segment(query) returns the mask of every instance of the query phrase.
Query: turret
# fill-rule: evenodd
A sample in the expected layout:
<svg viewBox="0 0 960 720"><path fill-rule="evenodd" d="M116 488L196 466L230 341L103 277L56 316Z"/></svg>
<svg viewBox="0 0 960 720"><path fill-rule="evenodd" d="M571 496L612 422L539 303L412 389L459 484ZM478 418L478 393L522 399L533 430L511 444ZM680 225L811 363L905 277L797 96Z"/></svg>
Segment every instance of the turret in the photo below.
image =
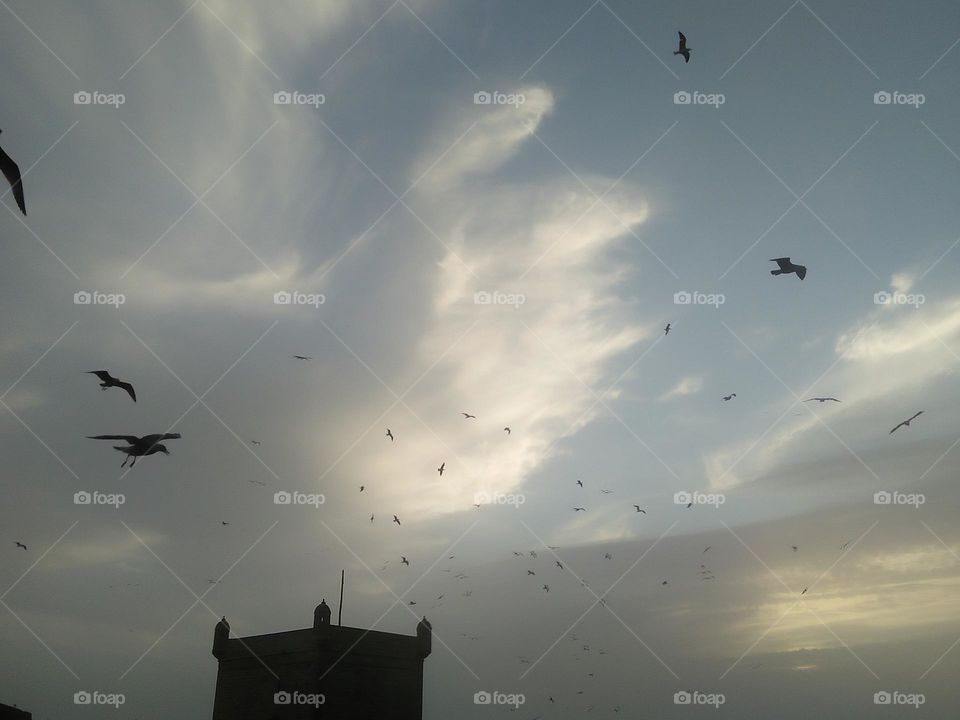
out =
<svg viewBox="0 0 960 720"><path fill-rule="evenodd" d="M224 615L216 625L215 630L212 654L219 659L221 654L226 649L226 644L229 639L230 633L230 626Z"/></svg>
<svg viewBox="0 0 960 720"><path fill-rule="evenodd" d="M315 630L323 629L330 626L331 616L331 611L324 598L319 605L315 608L314 615L314 621L313 626Z"/></svg>
<svg viewBox="0 0 960 720"><path fill-rule="evenodd" d="M417 626L417 636L421 652L421 657L425 658L431 654L432 650L432 627L429 621L424 616L421 621Z"/></svg>

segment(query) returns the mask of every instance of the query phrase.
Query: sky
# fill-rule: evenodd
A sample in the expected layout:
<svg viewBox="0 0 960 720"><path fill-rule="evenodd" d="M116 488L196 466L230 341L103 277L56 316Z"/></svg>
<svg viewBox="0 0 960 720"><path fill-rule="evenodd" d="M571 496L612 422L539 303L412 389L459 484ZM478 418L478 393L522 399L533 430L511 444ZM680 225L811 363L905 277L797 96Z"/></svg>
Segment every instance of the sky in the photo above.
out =
<svg viewBox="0 0 960 720"><path fill-rule="evenodd" d="M76 692L123 697L112 718L209 718L216 680L212 629L223 614L239 637L308 627L321 597L333 606L345 570L344 625L412 635L424 614L434 626L433 654L424 661L424 718L720 717L955 718L960 707L958 471L960 368L960 208L955 201L960 175L960 5L944 2L724 2L337 0L46 1L2 0L0 145L21 167L28 216L20 215L6 184L1 198L0 437L5 458L0 509L0 701L58 720L93 717ZM87 435L181 433L130 469L111 443ZM137 403L84 372L103 369L135 385ZM769 274L781 256L807 267L807 276ZM675 54L679 29L689 38L690 63ZM478 691L519 702L475 703Z"/></svg>

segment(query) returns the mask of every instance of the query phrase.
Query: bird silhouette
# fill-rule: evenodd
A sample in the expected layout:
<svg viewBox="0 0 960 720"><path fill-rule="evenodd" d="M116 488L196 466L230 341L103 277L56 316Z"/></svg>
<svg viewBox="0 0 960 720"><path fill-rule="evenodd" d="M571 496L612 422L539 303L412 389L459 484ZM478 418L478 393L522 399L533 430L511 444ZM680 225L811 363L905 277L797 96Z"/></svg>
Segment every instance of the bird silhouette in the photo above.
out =
<svg viewBox="0 0 960 720"><path fill-rule="evenodd" d="M16 202L23 215L27 215L26 211L20 170L17 164L0 147L0 169L11 186Z"/></svg>
<svg viewBox="0 0 960 720"><path fill-rule="evenodd" d="M554 562L558 568L562 570L563 568L563 566L558 560Z"/></svg>
<svg viewBox="0 0 960 720"><path fill-rule="evenodd" d="M15 541L15 543L16 547L21 548L27 551L28 549L26 545L18 541Z"/></svg>
<svg viewBox="0 0 960 720"><path fill-rule="evenodd" d="M261 444L261 442L256 440L251 440L250 443L255 446L260 446Z"/></svg>
<svg viewBox="0 0 960 720"><path fill-rule="evenodd" d="M465 412L460 413L464 416L464 419L476 419L476 416Z"/></svg>
<svg viewBox="0 0 960 720"><path fill-rule="evenodd" d="M803 588L805 589L801 592L801 596L807 593L808 588Z"/></svg>
<svg viewBox="0 0 960 720"><path fill-rule="evenodd" d="M221 521L221 525L224 526L229 526L230 523L226 521Z"/></svg>
<svg viewBox="0 0 960 720"><path fill-rule="evenodd" d="M546 583L545 585L544 583L543 588L546 592L549 592L550 590L549 586Z"/></svg>
<svg viewBox="0 0 960 720"><path fill-rule="evenodd" d="M366 486L362 485L360 487L360 492L363 492Z"/></svg>
<svg viewBox="0 0 960 720"><path fill-rule="evenodd" d="M392 440L390 441L394 441L394 437L390 429L388 428L387 427L386 433L386 437L388 437Z"/></svg>
<svg viewBox="0 0 960 720"><path fill-rule="evenodd" d="M409 566L410 563L409 562L406 558L405 556L401 556L401 563L405 565Z"/></svg>
<svg viewBox="0 0 960 720"><path fill-rule="evenodd" d="M310 356L296 355L293 355L293 358L300 360L308 361L314 359Z"/></svg>
<svg viewBox="0 0 960 720"><path fill-rule="evenodd" d="M374 522L375 516L374 514L371 514L370 518L370 522L371 524Z"/></svg>
<svg viewBox="0 0 960 720"><path fill-rule="evenodd" d="M723 397L722 400L724 401L728 401L732 399L733 398L737 397L736 392L731 394Z"/></svg>
<svg viewBox="0 0 960 720"><path fill-rule="evenodd" d="M794 552L798 551L798 546L792 545L792 549Z"/></svg>
<svg viewBox="0 0 960 720"><path fill-rule="evenodd" d="M575 512L584 511L587 509L583 507L575 507L573 508L572 508Z"/></svg>
<svg viewBox="0 0 960 720"><path fill-rule="evenodd" d="M771 261L778 263L779 269L770 271L772 275L776 276L776 275L796 273L799 279L803 280L807 272L807 268L804 266L792 263L790 257L785 257L781 258L771 259Z"/></svg>
<svg viewBox="0 0 960 720"><path fill-rule="evenodd" d="M803 401L805 402L816 401L822 403L827 401L840 402L841 401L833 397L814 397Z"/></svg>
<svg viewBox="0 0 960 720"><path fill-rule="evenodd" d="M664 332L665 336L668 335L671 329L671 323L667 323L665 327L664 328Z"/></svg>
<svg viewBox="0 0 960 720"><path fill-rule="evenodd" d="M161 440L182 438L180 433L164 433L160 434L153 434L140 437L129 435L112 435L86 436L90 439L111 440L124 440L129 446L114 446L115 449L128 455L120 466L124 467L129 460L131 468L135 465L137 458L161 452L168 455L170 454L165 445L159 442Z"/></svg>
<svg viewBox="0 0 960 720"><path fill-rule="evenodd" d="M534 576L535 576L535 572L531 570L528 569L526 572L527 572L527 575Z"/></svg>
<svg viewBox="0 0 960 720"><path fill-rule="evenodd" d="M583 484L581 480L577 480L576 483L578 485L582 488L583 486Z"/></svg>
<svg viewBox="0 0 960 720"><path fill-rule="evenodd" d="M637 514L638 513L646 514L646 511L640 508L640 506L636 504L632 506L636 509Z"/></svg>
<svg viewBox="0 0 960 720"><path fill-rule="evenodd" d="M445 462L443 462L440 467L439 465L438 472L441 477L442 477L445 467Z"/></svg>
<svg viewBox="0 0 960 720"><path fill-rule="evenodd" d="M96 371L87 371L87 374L94 374L101 380L100 387L105 390L111 387L117 387L125 390L134 402L136 402L136 395L133 386L128 382L122 381L110 375L109 371L103 370Z"/></svg>
<svg viewBox="0 0 960 720"><path fill-rule="evenodd" d="M503 429L508 435L512 434L511 428L508 426L509 427L504 427Z"/></svg>
<svg viewBox="0 0 960 720"><path fill-rule="evenodd" d="M912 420L916 418L925 411L919 411L908 419L901 422L888 432L891 434L901 427L905 426L909 427Z"/></svg>
<svg viewBox="0 0 960 720"><path fill-rule="evenodd" d="M691 49L687 47L687 40L684 34L678 31L679 41L679 45L678 50L674 51L673 55L680 55L684 57L685 63L689 63L690 53Z"/></svg>
<svg viewBox="0 0 960 720"><path fill-rule="evenodd" d="M401 524L397 516L395 515L393 515L393 522L395 522L399 527Z"/></svg>

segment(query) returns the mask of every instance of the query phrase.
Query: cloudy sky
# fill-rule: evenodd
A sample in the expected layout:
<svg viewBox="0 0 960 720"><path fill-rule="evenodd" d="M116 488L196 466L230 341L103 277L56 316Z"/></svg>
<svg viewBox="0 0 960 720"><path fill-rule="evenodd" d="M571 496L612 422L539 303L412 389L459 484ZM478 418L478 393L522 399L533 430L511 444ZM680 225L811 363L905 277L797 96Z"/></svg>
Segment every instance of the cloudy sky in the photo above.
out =
<svg viewBox="0 0 960 720"><path fill-rule="evenodd" d="M306 627L321 597L333 603L345 568L344 624L412 635L422 614L434 624L433 654L425 661L424 718L503 718L512 708L474 704L477 691L524 695L513 717L876 717L876 692L916 718L955 718L960 705L958 471L960 368L960 124L960 6L947 0L824 2L301 0L46 1L2 0L2 146L21 166L28 216L21 217L8 190L1 199L0 439L5 457L0 525L0 700L58 720L93 717L75 692L123 693L118 718L209 718L218 668L210 652L215 621L225 614L240 637ZM183 436L129 470L111 444L86 435L179 432ZM135 384L137 403L83 373L100 368ZM768 273L782 255L808 267L806 279ZM318 505L275 503L282 492L323 495ZM680 28L693 51L688 65L674 53ZM889 429L923 409L911 426Z"/></svg>

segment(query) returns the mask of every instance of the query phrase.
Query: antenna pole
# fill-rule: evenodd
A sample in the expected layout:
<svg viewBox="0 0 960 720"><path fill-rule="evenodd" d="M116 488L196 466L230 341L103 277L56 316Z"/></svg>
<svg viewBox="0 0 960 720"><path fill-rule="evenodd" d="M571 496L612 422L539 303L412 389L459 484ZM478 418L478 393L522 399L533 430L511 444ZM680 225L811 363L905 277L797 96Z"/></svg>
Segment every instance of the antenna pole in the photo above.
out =
<svg viewBox="0 0 960 720"><path fill-rule="evenodd" d="M341 580L340 597L338 613L338 626L342 626L342 607L343 601L344 579L344 569L341 572Z"/></svg>

